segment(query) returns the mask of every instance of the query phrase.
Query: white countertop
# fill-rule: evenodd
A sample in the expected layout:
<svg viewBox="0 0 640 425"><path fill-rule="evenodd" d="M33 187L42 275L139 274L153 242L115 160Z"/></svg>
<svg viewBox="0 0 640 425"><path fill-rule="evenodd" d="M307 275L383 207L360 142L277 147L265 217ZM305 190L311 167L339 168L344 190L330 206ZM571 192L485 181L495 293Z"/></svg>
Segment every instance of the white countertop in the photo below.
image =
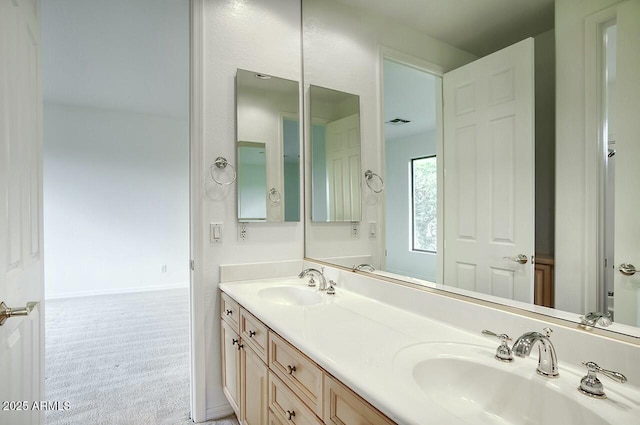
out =
<svg viewBox="0 0 640 425"><path fill-rule="evenodd" d="M477 423L465 415L457 415L445 409L427 397L415 384L409 383L401 361L408 348L426 343L449 342L478 345L493 351L500 344L497 340L468 332L439 321L404 311L400 309L337 287L335 296L320 292L322 299L320 303L305 307L281 305L266 301L258 294L261 289L283 285L306 287L305 281L292 277L219 284L219 288L322 367L397 423L422 425L433 424L472 424ZM517 361L518 367L528 369L534 377L538 356L534 355ZM579 384L579 371L571 372L571 386ZM482 324L478 323L478 331L482 331ZM594 400L584 397L588 403Z"/></svg>

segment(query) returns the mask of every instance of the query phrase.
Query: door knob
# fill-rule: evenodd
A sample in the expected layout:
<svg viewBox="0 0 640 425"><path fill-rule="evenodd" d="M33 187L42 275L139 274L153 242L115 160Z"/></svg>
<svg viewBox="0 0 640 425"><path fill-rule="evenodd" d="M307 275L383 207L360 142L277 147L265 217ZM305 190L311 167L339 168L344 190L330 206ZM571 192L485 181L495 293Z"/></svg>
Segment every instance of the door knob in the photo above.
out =
<svg viewBox="0 0 640 425"><path fill-rule="evenodd" d="M502 257L505 259L521 264L525 264L528 262L528 258L526 255L522 254L519 254L515 257Z"/></svg>
<svg viewBox="0 0 640 425"><path fill-rule="evenodd" d="M0 302L0 326L2 326L8 318L16 316L28 316L31 312L37 305L37 302L28 302L24 308L8 308L4 302Z"/></svg>
<svg viewBox="0 0 640 425"><path fill-rule="evenodd" d="M619 270L623 275L627 276L631 276L635 274L637 270L636 269L634 265L629 263L624 263L619 266Z"/></svg>

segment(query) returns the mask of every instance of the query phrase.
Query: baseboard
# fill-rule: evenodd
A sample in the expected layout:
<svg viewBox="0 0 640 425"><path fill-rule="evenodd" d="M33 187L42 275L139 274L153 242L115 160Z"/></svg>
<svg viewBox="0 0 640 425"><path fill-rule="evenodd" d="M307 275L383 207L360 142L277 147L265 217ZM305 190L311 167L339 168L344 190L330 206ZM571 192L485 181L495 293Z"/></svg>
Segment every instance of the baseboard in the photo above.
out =
<svg viewBox="0 0 640 425"><path fill-rule="evenodd" d="M45 295L45 301L48 300L79 297L103 295L120 294L140 292L145 292L163 290L183 288L188 288L189 284L181 283L180 284L176 284L157 286L151 286L116 289L109 289L90 291L84 291L64 293L49 295Z"/></svg>
<svg viewBox="0 0 640 425"><path fill-rule="evenodd" d="M235 413L233 409L230 404L226 403L226 404L207 409L206 412L206 421L215 420L227 417Z"/></svg>

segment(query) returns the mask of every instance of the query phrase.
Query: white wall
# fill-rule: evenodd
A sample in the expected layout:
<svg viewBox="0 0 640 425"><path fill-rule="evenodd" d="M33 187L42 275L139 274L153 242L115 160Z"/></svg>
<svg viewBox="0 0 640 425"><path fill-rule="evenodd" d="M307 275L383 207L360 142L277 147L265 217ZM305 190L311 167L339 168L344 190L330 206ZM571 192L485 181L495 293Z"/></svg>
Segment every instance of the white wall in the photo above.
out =
<svg viewBox="0 0 640 425"><path fill-rule="evenodd" d="M593 188L586 185L596 172L587 162L585 118L587 106L585 99L585 58L589 52L585 47L585 17L620 2L620 0L556 0L555 7L556 58L556 147L555 254L556 308L577 313L583 313L597 306L586 288L595 286L587 283L597 278L593 263L593 253L597 246L597 223L593 222L594 212ZM595 144L596 140L589 135L590 141Z"/></svg>
<svg viewBox="0 0 640 425"><path fill-rule="evenodd" d="M332 0L305 0L303 18L305 93L311 84L359 95L361 110L362 170L370 169L379 174L383 170L380 93L380 73L381 69L380 46L385 46L438 65L448 71L471 61L475 56L396 23L391 20L368 14ZM359 238L351 237L351 223L314 223L306 220L306 256L314 258L323 258L355 255L372 256L372 264L378 268L384 251L384 244L381 229L384 217L383 194L376 195L363 185L363 199L362 218ZM377 224L379 238L368 238L367 232L370 221ZM306 159L306 182L310 181L308 156ZM305 203L310 206L311 194L307 190ZM307 153L309 137L307 133L305 140Z"/></svg>
<svg viewBox="0 0 640 425"><path fill-rule="evenodd" d="M385 192L385 199L387 207L386 214L386 240L387 254L385 271L436 282L437 274L437 254L414 251L410 250L411 242L411 207L410 169L409 165L412 158L436 155L436 132L433 130L428 132L386 141L386 186L394 189Z"/></svg>
<svg viewBox="0 0 640 425"><path fill-rule="evenodd" d="M182 118L57 104L45 103L44 116L44 225L46 298L153 289L189 285L188 261L188 119ZM161 265L166 265L167 271L161 272Z"/></svg>
<svg viewBox="0 0 640 425"><path fill-rule="evenodd" d="M219 156L225 156L234 166L236 161L235 94L235 76L237 68L253 70L296 81L300 80L301 71L300 44L300 2L296 0L213 1L204 3L204 83L205 121L204 126L205 154L202 159L205 170ZM248 237L245 242L238 242L235 185L223 187L216 185L209 180L206 184L206 196L202 199L203 211L203 231L208 232L209 222L222 222L223 243L211 244L207 236L203 240L204 258L204 284L206 317L204 324L206 339L206 370L207 416L213 419L232 412L222 392L220 367L219 298L217 287L220 278L219 265L227 264L300 259L304 256L303 246L304 234L302 222L278 223L249 223L247 227Z"/></svg>

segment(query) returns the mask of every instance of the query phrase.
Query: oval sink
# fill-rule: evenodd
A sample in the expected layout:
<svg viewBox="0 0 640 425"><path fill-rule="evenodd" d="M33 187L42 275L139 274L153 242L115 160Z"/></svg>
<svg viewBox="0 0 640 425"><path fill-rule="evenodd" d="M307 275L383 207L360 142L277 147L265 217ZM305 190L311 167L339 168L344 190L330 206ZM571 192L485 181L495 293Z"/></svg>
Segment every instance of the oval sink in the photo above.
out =
<svg viewBox="0 0 640 425"><path fill-rule="evenodd" d="M537 359L517 359L512 363L503 363L494 359L495 349L469 344L433 343L409 347L396 355L395 361L396 369L403 370L403 374L415 383L426 397L465 422L472 424L497 425L577 424L584 425L605 425L611 423L599 415L598 409L592 409L593 400L576 392L579 376L567 373L556 380L539 376L535 371Z"/></svg>
<svg viewBox="0 0 640 425"><path fill-rule="evenodd" d="M276 287L266 288L259 291L258 296L265 300L276 304L290 306L307 306L319 303L322 299L317 289L294 286L280 286Z"/></svg>

